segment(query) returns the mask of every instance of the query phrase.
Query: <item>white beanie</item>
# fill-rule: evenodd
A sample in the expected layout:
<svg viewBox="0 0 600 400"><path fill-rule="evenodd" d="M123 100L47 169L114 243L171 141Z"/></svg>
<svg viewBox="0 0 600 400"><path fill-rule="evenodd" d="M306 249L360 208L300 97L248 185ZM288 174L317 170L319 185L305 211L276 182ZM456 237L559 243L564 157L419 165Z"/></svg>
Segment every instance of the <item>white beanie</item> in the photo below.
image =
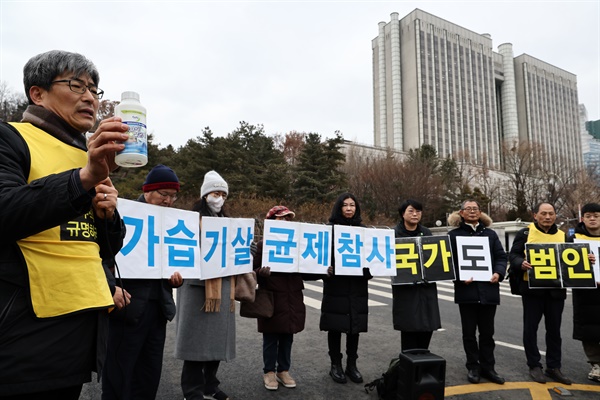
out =
<svg viewBox="0 0 600 400"><path fill-rule="evenodd" d="M205 174L204 179L200 192L201 198L210 193L219 191L228 194L228 184L216 171L212 170Z"/></svg>

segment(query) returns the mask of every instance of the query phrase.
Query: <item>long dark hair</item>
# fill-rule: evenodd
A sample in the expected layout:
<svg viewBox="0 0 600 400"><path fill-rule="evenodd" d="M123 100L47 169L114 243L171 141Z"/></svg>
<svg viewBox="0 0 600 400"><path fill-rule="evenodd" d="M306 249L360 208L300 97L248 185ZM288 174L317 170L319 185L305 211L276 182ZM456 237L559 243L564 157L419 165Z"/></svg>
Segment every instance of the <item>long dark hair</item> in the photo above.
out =
<svg viewBox="0 0 600 400"><path fill-rule="evenodd" d="M332 211L329 221L332 224L345 225L360 226L362 221L361 215L360 206L358 201L354 195L350 193L344 193L339 196L334 205ZM342 211L343 202L350 198L355 202L356 208L355 213L353 217L349 219L344 217Z"/></svg>

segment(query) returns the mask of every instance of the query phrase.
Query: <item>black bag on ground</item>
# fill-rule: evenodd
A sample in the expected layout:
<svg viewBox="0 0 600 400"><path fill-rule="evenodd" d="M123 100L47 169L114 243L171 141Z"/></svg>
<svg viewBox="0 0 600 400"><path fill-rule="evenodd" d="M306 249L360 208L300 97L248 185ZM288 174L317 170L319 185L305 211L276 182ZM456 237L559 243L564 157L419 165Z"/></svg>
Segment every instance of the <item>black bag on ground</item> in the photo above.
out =
<svg viewBox="0 0 600 400"><path fill-rule="evenodd" d="M381 377L371 382L364 385L365 391L367 393L376 389L379 400L395 400L397 397L398 377L399 363L399 358L393 358L390 362L387 370L383 373Z"/></svg>

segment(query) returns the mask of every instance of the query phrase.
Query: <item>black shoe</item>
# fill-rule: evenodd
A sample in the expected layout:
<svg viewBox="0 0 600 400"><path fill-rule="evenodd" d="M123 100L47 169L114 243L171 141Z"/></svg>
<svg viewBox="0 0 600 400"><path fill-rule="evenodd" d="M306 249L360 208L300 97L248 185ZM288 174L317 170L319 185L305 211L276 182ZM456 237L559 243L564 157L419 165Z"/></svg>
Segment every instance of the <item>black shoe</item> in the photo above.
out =
<svg viewBox="0 0 600 400"><path fill-rule="evenodd" d="M475 384L480 382L480 376L479 369L472 369L468 371L468 381Z"/></svg>
<svg viewBox="0 0 600 400"><path fill-rule="evenodd" d="M567 385L571 385L572 381L568 378L563 375L559 368L549 369L547 368L545 371L545 375L557 382Z"/></svg>
<svg viewBox="0 0 600 400"><path fill-rule="evenodd" d="M493 369L489 370L482 370L481 372L481 376L496 384L503 384L505 383L505 379L503 377L499 376L497 372Z"/></svg>
<svg viewBox="0 0 600 400"><path fill-rule="evenodd" d="M534 368L530 368L529 373L532 379L536 382L545 384L547 381L544 375L541 367L532 367Z"/></svg>
<svg viewBox="0 0 600 400"><path fill-rule="evenodd" d="M345 373L350 380L355 383L361 383L363 382L363 378L356 366L356 364L354 361L353 363L349 361L346 368Z"/></svg>
<svg viewBox="0 0 600 400"><path fill-rule="evenodd" d="M331 364L331 369L329 373L329 374L335 382L344 384L347 383L347 380L343 370L341 366L341 362L340 364L334 363Z"/></svg>

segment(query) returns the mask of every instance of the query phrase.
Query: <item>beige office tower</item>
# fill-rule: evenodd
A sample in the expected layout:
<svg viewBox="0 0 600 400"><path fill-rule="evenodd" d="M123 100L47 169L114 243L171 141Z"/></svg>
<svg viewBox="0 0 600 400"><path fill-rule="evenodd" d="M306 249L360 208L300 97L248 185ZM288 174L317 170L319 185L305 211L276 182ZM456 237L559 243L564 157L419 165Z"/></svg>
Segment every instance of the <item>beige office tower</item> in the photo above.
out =
<svg viewBox="0 0 600 400"><path fill-rule="evenodd" d="M502 44L494 51L490 35L476 33L417 9L400 20L397 13L391 13L391 22L379 22L379 34L372 42L373 56L374 110L374 145L404 151L417 148L424 144L433 145L440 156L468 156L473 163L502 170L502 148L504 143L513 147L520 141L535 142L542 146L550 159L562 158L570 168L582 166L579 114L577 97L576 76L525 54L515 58L511 44Z"/></svg>

